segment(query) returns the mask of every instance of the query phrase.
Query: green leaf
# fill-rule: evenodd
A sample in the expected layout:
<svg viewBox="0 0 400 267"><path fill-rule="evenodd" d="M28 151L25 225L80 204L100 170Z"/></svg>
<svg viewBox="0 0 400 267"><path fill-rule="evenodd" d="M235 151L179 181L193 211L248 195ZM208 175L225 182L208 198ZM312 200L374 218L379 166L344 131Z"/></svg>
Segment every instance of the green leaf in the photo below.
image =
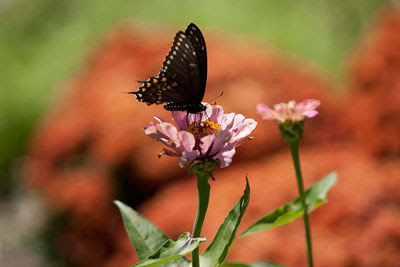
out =
<svg viewBox="0 0 400 267"><path fill-rule="evenodd" d="M199 243L206 240L203 238L190 238L189 233L185 233L180 236L177 242L171 240L155 225L131 208L119 201L114 201L121 213L124 222L125 228L134 246L139 258L141 261L133 266L155 266L165 263L164 266L175 267L185 266L189 267L191 264L189 260L183 257L199 246Z"/></svg>
<svg viewBox="0 0 400 267"><path fill-rule="evenodd" d="M223 267L283 267L285 266L276 263L268 262L254 262L249 264L241 263L224 263L220 266Z"/></svg>
<svg viewBox="0 0 400 267"><path fill-rule="evenodd" d="M238 237L246 236L252 234L269 229L275 227L287 224L299 217L303 216L303 211L300 199L297 198L291 202L287 203L275 210L266 215L260 219L252 225L245 231ZM309 213L328 201L327 198L327 194L336 182L337 180L337 172L332 172L314 184L305 192L306 198L306 203L308 207L308 211Z"/></svg>
<svg viewBox="0 0 400 267"><path fill-rule="evenodd" d="M192 265L191 261L184 257L181 257L174 260L166 262L167 263L162 264L163 267L191 267Z"/></svg>
<svg viewBox="0 0 400 267"><path fill-rule="evenodd" d="M165 242L162 246L150 255L145 259L134 265L134 267L145 266L156 266L184 256L188 254L198 247L200 243L205 241L205 238L202 237L198 238L192 238L188 232L186 232L180 236L176 242L169 240ZM189 261L183 261L184 265L182 265L177 262L172 262L163 266L188 266L190 265Z"/></svg>
<svg viewBox="0 0 400 267"><path fill-rule="evenodd" d="M210 266L208 267L219 266L224 261L229 251L235 237L236 232L239 225L242 217L248 205L250 196L250 189L248 181L246 176L246 187L243 195L233 208L225 219L223 223L218 230L217 234L212 242L206 249L200 257L200 265L203 266Z"/></svg>
<svg viewBox="0 0 400 267"><path fill-rule="evenodd" d="M155 225L141 215L137 212L128 206L119 201L115 200L114 202L120 210L122 216L126 231L131 241L134 246L138 256L140 260L145 259L156 250L161 247L164 243L168 241L168 237Z"/></svg>

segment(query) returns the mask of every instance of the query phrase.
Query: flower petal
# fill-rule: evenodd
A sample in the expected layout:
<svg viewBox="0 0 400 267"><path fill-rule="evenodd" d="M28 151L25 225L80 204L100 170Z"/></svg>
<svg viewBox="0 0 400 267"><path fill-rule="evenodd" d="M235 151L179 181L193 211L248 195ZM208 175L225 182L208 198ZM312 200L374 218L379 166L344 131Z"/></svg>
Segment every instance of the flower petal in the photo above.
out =
<svg viewBox="0 0 400 267"><path fill-rule="evenodd" d="M221 120L218 124L221 125L221 129L225 129L228 130L232 127L234 118L236 114L234 113L230 113L228 114L224 114L224 115Z"/></svg>
<svg viewBox="0 0 400 267"><path fill-rule="evenodd" d="M210 135L205 136L200 139L200 147L201 155L203 156L208 153L209 149L211 148L216 137L216 135L215 133Z"/></svg>
<svg viewBox="0 0 400 267"><path fill-rule="evenodd" d="M178 153L174 151L170 150L166 148L164 148L163 151L166 155L179 157L181 154L182 153Z"/></svg>
<svg viewBox="0 0 400 267"><path fill-rule="evenodd" d="M195 138L192 133L191 133L184 131L179 131L177 135L177 139L179 140L181 147L182 151L192 151L195 145Z"/></svg>
<svg viewBox="0 0 400 267"><path fill-rule="evenodd" d="M230 140L232 136L230 132L227 130L222 130L224 131L217 132L215 135L215 136L211 149L208 154L212 157L220 152L226 143Z"/></svg>
<svg viewBox="0 0 400 267"><path fill-rule="evenodd" d="M161 118L162 117L155 116L154 115L154 119L161 123L161 122L165 122L166 121Z"/></svg>
<svg viewBox="0 0 400 267"><path fill-rule="evenodd" d="M229 130L235 134L236 134L236 133L243 122L243 120L246 118L241 114L236 114L233 119L232 123Z"/></svg>
<svg viewBox="0 0 400 267"><path fill-rule="evenodd" d="M248 135L254 130L257 125L257 123L255 120L251 119L245 119L242 123L237 130L237 131L233 137L232 136L231 143L235 146L241 145L245 140L247 140Z"/></svg>
<svg viewBox="0 0 400 267"><path fill-rule="evenodd" d="M173 119L179 130L186 130L187 126L188 126L187 119L187 112L179 111L172 111L172 115Z"/></svg>
<svg viewBox="0 0 400 267"><path fill-rule="evenodd" d="M180 142L177 138L177 130L174 125L170 123L164 122L158 124L150 123L145 127L145 133L151 137L161 142L165 145L174 150L177 152L180 152Z"/></svg>
<svg viewBox="0 0 400 267"><path fill-rule="evenodd" d="M316 116L317 114L318 116L318 111L314 110L320 105L320 101L311 99L307 99L297 105L296 108L299 108L297 109L302 110L302 115L305 117L311 118Z"/></svg>
<svg viewBox="0 0 400 267"><path fill-rule="evenodd" d="M305 117L310 118L317 116L319 113L318 111L314 110L307 110L309 111L305 111L301 114Z"/></svg>
<svg viewBox="0 0 400 267"><path fill-rule="evenodd" d="M307 99L301 102L302 103L297 104L296 108L306 110L313 110L317 108L320 104L320 101L312 99Z"/></svg>
<svg viewBox="0 0 400 267"><path fill-rule="evenodd" d="M261 103L257 105L257 109L258 113L267 112L270 110L269 106L268 106L264 104Z"/></svg>
<svg viewBox="0 0 400 267"><path fill-rule="evenodd" d="M204 102L201 103L206 106L206 108L205 113L207 118L211 117L211 116L213 112L213 106L208 103ZM215 106L218 107L220 106Z"/></svg>
<svg viewBox="0 0 400 267"><path fill-rule="evenodd" d="M272 119L276 119L275 113L273 109L272 109L268 106L264 104L258 104L257 107L257 111L261 116L262 114L262 119L270 120ZM275 107L278 108L280 107Z"/></svg>
<svg viewBox="0 0 400 267"><path fill-rule="evenodd" d="M156 125L156 128L159 133L163 135L164 138L169 139L176 140L177 138L177 130L175 126L170 123L167 122L163 122Z"/></svg>
<svg viewBox="0 0 400 267"><path fill-rule="evenodd" d="M159 139L157 138L161 135L157 132L156 124L152 122L148 123L144 128L145 134L149 136L154 139Z"/></svg>
<svg viewBox="0 0 400 267"><path fill-rule="evenodd" d="M213 159L219 159L221 168L225 168L229 166L231 164L232 160L233 157L235 153L235 149L234 146L230 145L225 146L222 150L220 150L218 154L213 157Z"/></svg>
<svg viewBox="0 0 400 267"><path fill-rule="evenodd" d="M212 113L209 117L209 120L216 123L220 122L224 116L224 111L222 107L220 106L216 106L212 109Z"/></svg>
<svg viewBox="0 0 400 267"><path fill-rule="evenodd" d="M179 163L180 167L184 167L185 165L189 164L195 160L199 155L199 151L195 150L197 151L184 151L181 156L179 160Z"/></svg>

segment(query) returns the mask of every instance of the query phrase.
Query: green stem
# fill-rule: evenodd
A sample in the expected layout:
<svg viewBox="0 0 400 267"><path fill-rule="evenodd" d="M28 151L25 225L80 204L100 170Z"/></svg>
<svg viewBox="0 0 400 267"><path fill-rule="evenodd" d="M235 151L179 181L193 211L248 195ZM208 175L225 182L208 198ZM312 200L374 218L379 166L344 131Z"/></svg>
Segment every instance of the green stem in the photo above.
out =
<svg viewBox="0 0 400 267"><path fill-rule="evenodd" d="M308 265L309 267L313 267L312 246L310 228L308 214L308 209L306 204L305 195L302 176L300 167L299 156L299 142L295 142L293 143L289 143L289 145L292 156L295 169L299 192L302 205L304 212L303 216L305 228L306 239L307 247Z"/></svg>
<svg viewBox="0 0 400 267"><path fill-rule="evenodd" d="M193 172L197 179L198 199L198 208L194 224L193 231L193 237L200 237L200 235L203 224L208 206L210 193L210 186L208 182L209 174L201 170L201 168L194 168L197 166L193 166ZM199 247L192 252L192 267L200 267L199 251Z"/></svg>

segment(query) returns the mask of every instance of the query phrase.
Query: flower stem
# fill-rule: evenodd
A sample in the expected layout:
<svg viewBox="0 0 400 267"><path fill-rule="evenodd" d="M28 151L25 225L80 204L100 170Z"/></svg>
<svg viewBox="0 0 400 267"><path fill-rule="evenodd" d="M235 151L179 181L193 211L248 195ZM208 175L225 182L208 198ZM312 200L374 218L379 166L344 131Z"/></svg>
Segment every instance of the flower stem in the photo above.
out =
<svg viewBox="0 0 400 267"><path fill-rule="evenodd" d="M197 179L198 199L198 208L193 228L193 234L192 232L193 237L200 237L200 235L203 224L208 206L210 193L210 186L208 182L209 177L210 174L203 169L202 166L197 165L192 168L193 172ZM200 267L199 251L199 247L192 252L192 267Z"/></svg>
<svg viewBox="0 0 400 267"><path fill-rule="evenodd" d="M300 166L299 157L299 142L292 142L294 143L289 143L289 145L295 169L298 187L299 195L300 193L300 198L304 212L303 217L305 228L305 229L307 248L308 266L313 267L312 246L310 228L308 214L308 209L306 204L305 195L302 177Z"/></svg>

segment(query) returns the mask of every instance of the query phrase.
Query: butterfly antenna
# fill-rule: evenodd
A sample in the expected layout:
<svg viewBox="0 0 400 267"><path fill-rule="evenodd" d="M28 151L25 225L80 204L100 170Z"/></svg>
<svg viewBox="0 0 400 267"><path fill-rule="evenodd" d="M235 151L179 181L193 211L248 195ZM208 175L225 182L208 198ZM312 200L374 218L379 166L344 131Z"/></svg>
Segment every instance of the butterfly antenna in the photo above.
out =
<svg viewBox="0 0 400 267"><path fill-rule="evenodd" d="M221 91L220 95L219 95L215 97L206 103L210 103L209 104L213 101L217 99L218 99L218 98L223 96L223 91ZM214 105L217 103L215 101L214 104L211 105Z"/></svg>
<svg viewBox="0 0 400 267"><path fill-rule="evenodd" d="M203 113L205 115L206 119L206 120L210 120L209 119L208 115L206 111L204 111L201 113L200 122L202 119Z"/></svg>

